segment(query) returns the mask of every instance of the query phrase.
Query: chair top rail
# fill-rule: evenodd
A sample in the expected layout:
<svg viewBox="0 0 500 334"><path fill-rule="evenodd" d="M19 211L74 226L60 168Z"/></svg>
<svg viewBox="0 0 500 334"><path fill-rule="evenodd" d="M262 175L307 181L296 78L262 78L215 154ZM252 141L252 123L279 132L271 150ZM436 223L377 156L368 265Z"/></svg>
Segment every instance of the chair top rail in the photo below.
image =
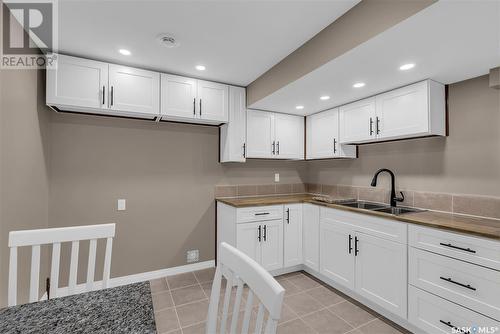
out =
<svg viewBox="0 0 500 334"><path fill-rule="evenodd" d="M266 308L273 319L279 319L281 312L281 306L285 291L283 287L276 281L272 275L252 259L239 250L223 242L220 246L220 260L223 265L226 266L238 275L255 293ZM276 298L278 295L280 298Z"/></svg>
<svg viewBox="0 0 500 334"><path fill-rule="evenodd" d="M107 238L115 236L115 226L114 222L109 224L90 225L59 228L52 228L31 230L13 231L9 232L9 247L16 247L36 245L49 244L64 242L85 240Z"/></svg>

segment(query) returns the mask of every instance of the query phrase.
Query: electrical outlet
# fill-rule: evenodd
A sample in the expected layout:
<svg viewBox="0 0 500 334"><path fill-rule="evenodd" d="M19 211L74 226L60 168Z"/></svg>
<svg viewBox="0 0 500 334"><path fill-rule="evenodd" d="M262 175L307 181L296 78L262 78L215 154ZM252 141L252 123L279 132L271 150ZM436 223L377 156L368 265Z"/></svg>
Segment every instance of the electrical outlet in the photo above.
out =
<svg viewBox="0 0 500 334"><path fill-rule="evenodd" d="M199 250L195 249L197 250L188 250L187 253L187 263L195 262L199 261Z"/></svg>
<svg viewBox="0 0 500 334"><path fill-rule="evenodd" d="M118 211L122 211L126 210L126 200L124 199L118 199L117 204L117 209Z"/></svg>
<svg viewBox="0 0 500 334"><path fill-rule="evenodd" d="M280 180L280 178L279 173L275 173L274 176L274 180L275 182L279 182Z"/></svg>

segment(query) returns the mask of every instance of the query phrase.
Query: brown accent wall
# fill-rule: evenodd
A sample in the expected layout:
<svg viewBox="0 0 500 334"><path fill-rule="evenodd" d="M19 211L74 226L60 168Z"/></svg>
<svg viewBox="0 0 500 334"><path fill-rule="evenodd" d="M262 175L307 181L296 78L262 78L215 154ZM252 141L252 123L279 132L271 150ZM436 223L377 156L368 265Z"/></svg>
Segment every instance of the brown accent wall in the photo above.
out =
<svg viewBox="0 0 500 334"><path fill-rule="evenodd" d="M360 146L358 160L327 160L310 162L308 166L308 180L312 183L341 184L359 186L369 186L371 178L377 169L384 167L392 169L396 173L398 188L445 193L500 196L500 91L489 87L489 79L487 75L449 85L449 137L438 137ZM381 175L379 187L388 187L388 177Z"/></svg>
<svg viewBox="0 0 500 334"><path fill-rule="evenodd" d="M379 0L363 0L358 4L297 49L250 84L247 88L247 105L252 104L294 81L370 39L436 2L435 0L415 0L401 1Z"/></svg>
<svg viewBox="0 0 500 334"><path fill-rule="evenodd" d="M0 203L0 307L7 304L7 289L9 260L8 237L9 231L14 230L44 228L48 228L49 192L49 135L48 131L49 121L48 109L45 105L44 81L45 77L43 71L23 70L0 70ZM30 249L22 249L19 253L18 289L19 291L18 300L24 303L27 299L29 282ZM41 257L42 269L42 277L46 277L48 264L47 249L43 248ZM45 283L41 282L41 290Z"/></svg>

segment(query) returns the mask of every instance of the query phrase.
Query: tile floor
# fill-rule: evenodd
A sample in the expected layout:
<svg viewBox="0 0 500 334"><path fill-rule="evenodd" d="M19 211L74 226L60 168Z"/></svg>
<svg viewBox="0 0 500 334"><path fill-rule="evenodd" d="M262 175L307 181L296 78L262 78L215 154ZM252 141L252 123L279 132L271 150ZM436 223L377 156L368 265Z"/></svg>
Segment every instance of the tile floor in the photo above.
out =
<svg viewBox="0 0 500 334"><path fill-rule="evenodd" d="M278 333L289 334L325 333L340 334L346 333L353 334L388 334L409 333L390 322L381 316L303 272L295 272L275 277L286 290L281 321L278 326ZM151 281L151 288L157 328L159 334L185 334L204 333L209 300L214 269L208 269L189 273L171 276ZM244 302L240 311L242 319Z"/></svg>

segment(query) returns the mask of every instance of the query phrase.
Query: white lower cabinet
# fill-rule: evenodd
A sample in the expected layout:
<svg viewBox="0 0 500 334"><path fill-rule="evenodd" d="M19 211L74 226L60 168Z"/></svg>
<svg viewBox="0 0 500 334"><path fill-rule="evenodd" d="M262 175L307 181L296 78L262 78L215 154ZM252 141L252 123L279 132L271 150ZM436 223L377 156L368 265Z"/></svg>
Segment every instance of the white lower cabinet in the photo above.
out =
<svg viewBox="0 0 500 334"><path fill-rule="evenodd" d="M353 247L354 243L354 231L350 228L346 227L341 224L337 224L322 220L320 224L320 273L334 281L350 289L354 289L355 285L355 270L354 251Z"/></svg>
<svg viewBox="0 0 500 334"><path fill-rule="evenodd" d="M273 270L283 268L283 230L281 219L262 222L246 223L238 224L236 231L236 247L243 252L262 265L267 270Z"/></svg>
<svg viewBox="0 0 500 334"><path fill-rule="evenodd" d="M408 321L426 333L436 334L440 333L445 334L454 333L494 333L496 328L500 326L499 322L432 294L415 287L409 285L408 292Z"/></svg>
<svg viewBox="0 0 500 334"><path fill-rule="evenodd" d="M302 244L303 254L303 264L316 271L319 271L319 248L320 226L320 208L316 205L304 203L302 208L303 212Z"/></svg>
<svg viewBox="0 0 500 334"><path fill-rule="evenodd" d="M261 226L260 221L256 223L250 223L238 224L236 230L236 247L254 260L260 263L261 255Z"/></svg>
<svg viewBox="0 0 500 334"><path fill-rule="evenodd" d="M406 318L407 306L407 245L359 231L355 225L347 224L342 221L345 211L336 218L337 210L326 208L322 210L320 228L320 272L331 280L344 286L402 318Z"/></svg>
<svg viewBox="0 0 500 334"><path fill-rule="evenodd" d="M355 298L367 303L377 311L417 333L495 333L495 328L500 327L500 273L497 269L500 243L494 240L417 226L379 217L305 203L237 208L219 202L217 208L217 242L225 241L241 250L259 263L267 270L282 272L303 264L307 271L321 278Z"/></svg>
<svg viewBox="0 0 500 334"><path fill-rule="evenodd" d="M356 276L355 280L356 290L362 296L375 302L379 305L393 313L405 318L407 313L407 245L383 239L363 233L356 233L358 254L356 255L355 266L355 270Z"/></svg>
<svg viewBox="0 0 500 334"><path fill-rule="evenodd" d="M283 235L284 243L284 267L290 267L302 264L302 233L303 224L302 209L302 204L291 204L284 206L284 237Z"/></svg>
<svg viewBox="0 0 500 334"><path fill-rule="evenodd" d="M262 231L261 244L261 257L260 262L263 267L267 270L274 270L283 268L283 223L281 219L279 220L275 220L263 222L261 224Z"/></svg>

